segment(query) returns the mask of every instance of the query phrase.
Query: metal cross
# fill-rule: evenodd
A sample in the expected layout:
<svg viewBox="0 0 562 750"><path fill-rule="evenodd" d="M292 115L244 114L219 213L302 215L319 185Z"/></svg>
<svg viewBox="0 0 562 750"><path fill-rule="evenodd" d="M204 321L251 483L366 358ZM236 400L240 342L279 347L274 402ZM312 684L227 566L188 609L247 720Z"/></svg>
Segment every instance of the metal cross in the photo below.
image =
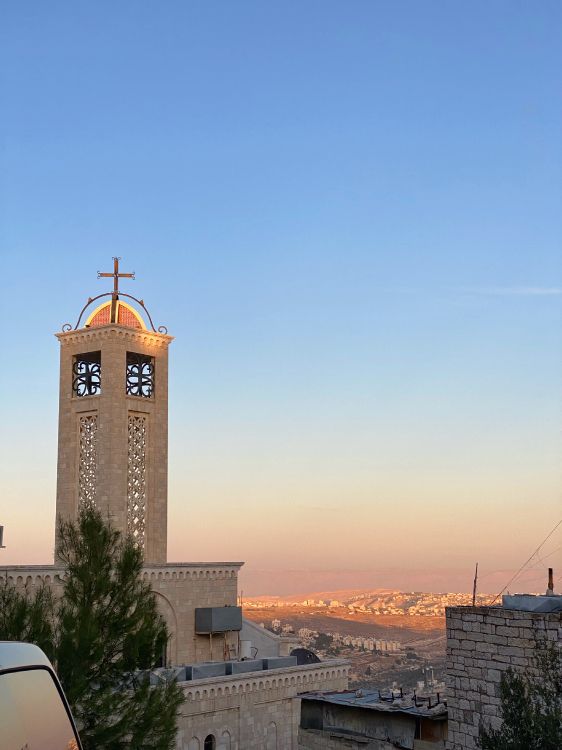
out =
<svg viewBox="0 0 562 750"><path fill-rule="evenodd" d="M118 295L119 293L119 278L128 278L135 279L135 273L119 273L119 257L113 257L114 265L113 273L108 273L98 272L98 278L109 278L113 277L114 281L114 287L112 295L111 314L111 318L110 322L113 323L117 322L116 317Z"/></svg>

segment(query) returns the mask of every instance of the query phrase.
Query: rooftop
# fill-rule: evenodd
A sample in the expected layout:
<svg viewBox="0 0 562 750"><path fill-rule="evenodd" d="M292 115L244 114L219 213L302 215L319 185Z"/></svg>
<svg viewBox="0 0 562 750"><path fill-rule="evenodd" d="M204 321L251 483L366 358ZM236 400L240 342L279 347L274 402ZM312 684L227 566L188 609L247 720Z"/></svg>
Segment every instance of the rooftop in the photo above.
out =
<svg viewBox="0 0 562 750"><path fill-rule="evenodd" d="M428 698L418 698L415 693L406 694L401 691L394 691L383 693L377 690L363 690L347 690L339 692L314 692L301 695L302 700L318 701L343 706L367 709L381 712L406 714L413 716L435 719L444 719L447 715L447 702L441 699L439 694Z"/></svg>
<svg viewBox="0 0 562 750"><path fill-rule="evenodd" d="M562 612L562 596L553 594L545 595L523 594L516 594L512 595L504 595L502 598L502 607L509 610L533 612L538 613Z"/></svg>

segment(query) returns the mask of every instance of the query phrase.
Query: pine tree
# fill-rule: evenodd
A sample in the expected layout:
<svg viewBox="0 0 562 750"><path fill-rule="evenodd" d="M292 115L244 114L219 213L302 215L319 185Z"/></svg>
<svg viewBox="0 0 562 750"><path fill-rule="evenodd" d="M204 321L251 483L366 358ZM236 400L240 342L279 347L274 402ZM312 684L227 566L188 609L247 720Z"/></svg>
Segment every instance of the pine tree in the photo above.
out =
<svg viewBox="0 0 562 750"><path fill-rule="evenodd" d="M73 712L85 750L171 750L175 745L177 714L184 695L176 682L165 682L151 687L141 671L155 666L162 657L169 637L166 625L157 608L155 596L149 585L141 580L143 557L131 538L124 538L103 519L98 511L90 509L83 512L76 523L68 521L59 523L58 557L66 569L61 598L57 603L46 592L29 599L6 587L4 595L10 614L3 617L9 628L0 619L0 637L36 642L51 656Z"/></svg>
<svg viewBox="0 0 562 750"><path fill-rule="evenodd" d="M54 647L55 639L55 623L54 600L51 590L43 585L33 591L27 587L21 593L3 577L0 581L0 640L7 640L31 642L39 646L52 661L55 657Z"/></svg>
<svg viewBox="0 0 562 750"><path fill-rule="evenodd" d="M503 675L500 684L500 710L503 723L500 729L494 730L482 726L480 730L480 747L484 750L560 750L562 746L562 655L557 646L549 642L539 641L537 645L537 651L534 668L524 673L509 668Z"/></svg>

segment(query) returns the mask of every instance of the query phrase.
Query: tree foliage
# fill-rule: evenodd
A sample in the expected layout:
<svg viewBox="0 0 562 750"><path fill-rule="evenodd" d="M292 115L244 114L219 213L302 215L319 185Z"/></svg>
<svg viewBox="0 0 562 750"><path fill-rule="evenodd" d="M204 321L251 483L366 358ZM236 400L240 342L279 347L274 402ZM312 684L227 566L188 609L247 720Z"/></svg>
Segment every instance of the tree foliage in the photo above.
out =
<svg viewBox="0 0 562 750"><path fill-rule="evenodd" d="M175 746L177 713L182 700L182 691L174 681L151 687L139 671L156 666L163 655L169 636L165 622L158 612L155 595L148 584L141 580L142 554L130 538L124 538L93 509L81 513L77 523L60 521L58 555L66 570L61 598L56 601L47 589L42 589L32 596L24 596L5 584L2 594L7 605L6 613L0 620L0 637L35 642L52 658L76 720L85 750L153 750L169 750Z"/></svg>
<svg viewBox="0 0 562 750"><path fill-rule="evenodd" d="M537 645L537 651L534 669L524 672L508 669L502 676L500 684L500 711L503 724L500 729L492 729L482 726L480 732L480 747L484 750L560 750L562 746L562 654L555 644L541 640Z"/></svg>
<svg viewBox="0 0 562 750"><path fill-rule="evenodd" d="M1 578L0 583L0 639L32 642L39 646L52 661L55 657L54 645L55 637L54 602L51 590L46 586L42 585L33 592L26 589L20 593L7 579Z"/></svg>

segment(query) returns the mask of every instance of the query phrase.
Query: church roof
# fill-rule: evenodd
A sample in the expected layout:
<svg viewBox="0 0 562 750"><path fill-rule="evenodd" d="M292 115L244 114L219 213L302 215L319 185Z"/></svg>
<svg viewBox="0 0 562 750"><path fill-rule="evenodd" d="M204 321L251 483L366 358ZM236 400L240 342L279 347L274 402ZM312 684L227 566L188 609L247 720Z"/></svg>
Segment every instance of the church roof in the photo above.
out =
<svg viewBox="0 0 562 750"><path fill-rule="evenodd" d="M121 325L141 330L148 330L139 312L129 304L119 299L116 303L117 307L116 316L116 322ZM111 310L112 300L107 300L100 305L90 314L85 323L86 328L108 325L111 321Z"/></svg>

